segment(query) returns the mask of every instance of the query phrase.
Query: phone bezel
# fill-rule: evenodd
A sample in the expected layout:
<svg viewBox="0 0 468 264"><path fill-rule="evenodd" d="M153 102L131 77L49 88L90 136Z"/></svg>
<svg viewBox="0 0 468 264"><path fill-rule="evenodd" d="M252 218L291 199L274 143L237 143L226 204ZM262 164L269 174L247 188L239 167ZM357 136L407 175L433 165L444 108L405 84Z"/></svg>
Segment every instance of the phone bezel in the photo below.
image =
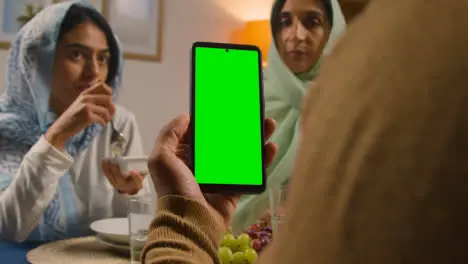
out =
<svg viewBox="0 0 468 264"><path fill-rule="evenodd" d="M195 74L196 48L213 48L226 49L227 53L230 50L249 50L258 52L259 81L260 103L261 110L259 123L261 123L261 138L262 170L262 184L260 185L221 184L199 184L202 192L207 193L238 194L258 194L263 193L266 189L266 181L267 179L265 161L265 148L264 123L265 113L264 100L263 77L262 56L261 51L257 46L240 44L208 42L196 42L192 44L191 55L191 77L190 100L190 114L191 118L190 131L192 145L191 150L191 168L195 177L195 140L194 142L195 134L195 87Z"/></svg>

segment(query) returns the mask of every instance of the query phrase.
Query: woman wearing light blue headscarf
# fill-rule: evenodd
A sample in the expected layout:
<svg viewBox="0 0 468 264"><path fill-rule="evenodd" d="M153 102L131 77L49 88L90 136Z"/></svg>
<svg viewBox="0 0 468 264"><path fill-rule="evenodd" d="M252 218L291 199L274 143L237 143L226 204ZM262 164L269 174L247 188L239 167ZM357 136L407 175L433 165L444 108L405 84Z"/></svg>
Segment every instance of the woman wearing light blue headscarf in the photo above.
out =
<svg viewBox="0 0 468 264"><path fill-rule="evenodd" d="M268 66L265 70L264 75L265 110L266 116L274 119L277 123L277 128L271 139L278 145L278 152L274 161L268 169L267 188L278 186L286 184L292 172L292 167L295 153L298 146L300 110L304 96L308 88L319 72L321 61L330 50L333 44L345 29L346 25L344 18L337 0L305 0L301 1L283 0L276 0L273 7L271 21L273 39L268 59ZM258 195L251 195L242 197L233 220L232 227L234 232L239 232L257 221L265 212L269 206L268 199L269 192Z"/></svg>
<svg viewBox="0 0 468 264"><path fill-rule="evenodd" d="M26 241L43 242L90 234L89 225L94 220L112 217L126 217L128 198L143 191L151 191L149 177L145 179L137 173L125 176L113 165L107 164L101 165L101 159L112 155L110 145L111 129L108 123L112 117L116 127L128 141L124 150L124 155L139 156L143 154L142 144L134 115L121 107L114 105L121 82L123 62L121 49L107 22L91 5L81 1L70 1L47 7L21 28L9 52L6 89L0 100L0 240L21 242Z"/></svg>

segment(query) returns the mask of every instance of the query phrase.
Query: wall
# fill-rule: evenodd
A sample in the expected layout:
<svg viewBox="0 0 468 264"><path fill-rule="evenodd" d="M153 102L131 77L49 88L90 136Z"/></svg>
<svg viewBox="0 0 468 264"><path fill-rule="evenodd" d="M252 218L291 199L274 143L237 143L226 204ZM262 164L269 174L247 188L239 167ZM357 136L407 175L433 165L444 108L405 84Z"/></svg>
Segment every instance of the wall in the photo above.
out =
<svg viewBox="0 0 468 264"><path fill-rule="evenodd" d="M192 43L197 40L210 41L227 41L229 33L241 26L244 20L268 18L271 6L273 0L165 0L162 57L161 63L134 61L130 60L126 61L123 86L120 96L119 103L136 114L147 154L151 150L158 132L164 124L177 115L188 111L189 107L190 48ZM7 51L0 51L0 73L5 72L5 67ZM0 84L5 83L4 74L0 74ZM0 91L4 90L2 85Z"/></svg>

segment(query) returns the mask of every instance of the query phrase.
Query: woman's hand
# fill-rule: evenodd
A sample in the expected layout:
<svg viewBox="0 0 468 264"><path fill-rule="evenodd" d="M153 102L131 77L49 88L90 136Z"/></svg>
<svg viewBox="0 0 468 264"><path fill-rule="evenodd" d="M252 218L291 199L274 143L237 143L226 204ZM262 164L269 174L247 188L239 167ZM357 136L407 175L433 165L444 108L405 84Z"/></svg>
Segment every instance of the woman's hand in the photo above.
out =
<svg viewBox="0 0 468 264"><path fill-rule="evenodd" d="M183 196L197 201L206 206L214 218L225 225L226 231L229 227L238 202L239 196L203 194L188 164L191 152L190 147L192 143L188 133L190 119L190 115L184 115L175 119L161 131L155 147L149 159L148 165L158 196L175 195ZM276 155L277 149L274 143L270 142L265 145L266 166L270 165ZM265 121L265 128L266 140L268 140L275 130L275 124L274 120L267 118ZM229 145L225 146L229 151ZM223 131L218 132L223 134Z"/></svg>
<svg viewBox="0 0 468 264"><path fill-rule="evenodd" d="M127 176L121 173L119 165L111 163L110 161L102 161L102 169L106 177L114 188L116 188L120 193L124 194L133 195L137 193L142 189L143 185L144 175L135 171L131 171Z"/></svg>
<svg viewBox="0 0 468 264"><path fill-rule="evenodd" d="M94 86L82 92L74 102L70 106L54 123L48 130L45 135L46 140L55 147L60 150L63 150L67 141L72 137L93 123L98 123L103 126L111 120L115 112L115 106L113 102L113 92L111 88L104 83L100 82Z"/></svg>

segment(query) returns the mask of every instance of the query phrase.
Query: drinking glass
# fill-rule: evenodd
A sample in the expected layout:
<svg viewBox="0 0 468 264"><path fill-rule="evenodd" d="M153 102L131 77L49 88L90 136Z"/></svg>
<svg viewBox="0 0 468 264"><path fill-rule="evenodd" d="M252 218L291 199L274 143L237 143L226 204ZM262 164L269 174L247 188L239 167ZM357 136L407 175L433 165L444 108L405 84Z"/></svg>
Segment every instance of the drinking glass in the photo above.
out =
<svg viewBox="0 0 468 264"><path fill-rule="evenodd" d="M273 233L277 233L281 226L284 222L285 218L285 206L287 191L287 185L282 185L270 188L269 193L269 201L271 217L271 221Z"/></svg>
<svg viewBox="0 0 468 264"><path fill-rule="evenodd" d="M140 264L141 252L147 240L149 231L149 227L154 218L155 213L153 201L152 197L149 195L143 195L145 196L134 197L129 200L129 207L128 218L129 222L130 242L131 264Z"/></svg>

